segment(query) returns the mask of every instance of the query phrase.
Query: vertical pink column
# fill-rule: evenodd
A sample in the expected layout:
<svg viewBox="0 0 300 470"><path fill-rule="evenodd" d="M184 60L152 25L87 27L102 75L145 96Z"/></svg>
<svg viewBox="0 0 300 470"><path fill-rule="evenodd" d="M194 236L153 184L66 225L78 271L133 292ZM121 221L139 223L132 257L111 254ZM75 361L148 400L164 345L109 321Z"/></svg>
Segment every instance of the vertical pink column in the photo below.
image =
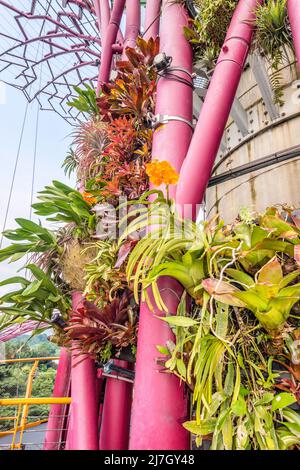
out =
<svg viewBox="0 0 300 470"><path fill-rule="evenodd" d="M94 360L92 360L88 354L80 354L80 350L76 349L76 342L73 342L72 353L71 386L71 397L72 399L70 420L68 434L68 448L71 450L98 450L98 418L96 380L96 372ZM82 297L78 291L73 294L73 310L76 310L80 305Z"/></svg>
<svg viewBox="0 0 300 470"><path fill-rule="evenodd" d="M254 30L255 8L263 0L240 0L234 14L205 99L190 147L181 171L177 190L176 201L183 211L187 205L192 206L194 219L197 214L196 205L201 204L204 194L220 144L224 130L232 105L249 50Z"/></svg>
<svg viewBox="0 0 300 470"><path fill-rule="evenodd" d="M115 0L114 5L112 10L109 24L106 30L105 38L104 36L103 41L103 47L101 56L101 60L99 73L97 90L99 91L103 82L107 82L109 79L110 73L113 54L113 46L115 43L119 29L120 22L121 20L125 5L125 0Z"/></svg>
<svg viewBox="0 0 300 470"><path fill-rule="evenodd" d="M126 27L124 43L123 57L126 61L125 49L128 47L134 48L136 44L136 40L138 36L140 31L141 11L140 0L126 0Z"/></svg>
<svg viewBox="0 0 300 470"><path fill-rule="evenodd" d="M63 424L65 420L65 405L59 404L55 405L51 405L48 421L43 450L59 450ZM70 383L71 361L71 353L65 348L61 348L60 356L52 397L66 397L68 394Z"/></svg>
<svg viewBox="0 0 300 470"><path fill-rule="evenodd" d="M146 11L144 29L144 39L149 40L151 37L155 39L159 33L160 16L161 4L161 0L147 0L146 7Z"/></svg>
<svg viewBox="0 0 300 470"><path fill-rule="evenodd" d="M106 382L105 395L102 413L100 436L100 450L127 450L129 442L129 435L132 395L132 384L127 382L107 377ZM116 360L113 362L120 367L129 368L128 363L124 361Z"/></svg>
<svg viewBox="0 0 300 470"><path fill-rule="evenodd" d="M182 450L189 449L189 437L182 425L183 421L187 419L187 402L184 392L184 388L176 377L162 372L156 361L160 354L157 349L156 345L165 345L167 340L174 339L172 332L166 323L159 320L153 315L164 315L157 308L153 314L143 302L140 312L135 380L130 439L130 449L161 450ZM183 28L187 23L188 18L182 5L164 0L162 8L160 51L172 57L172 66L181 67L183 71L176 70L176 74L191 82L189 75L192 70L192 51L183 34ZM155 131L153 142L153 158L169 161L179 171L191 140L192 132L189 124L178 120L169 122ZM158 83L156 113L179 117L191 122L192 118L192 88L186 84L161 77ZM172 279L162 277L159 282L161 294L170 314L176 314L177 308L182 290L179 284ZM173 186L170 193L174 195L175 191Z"/></svg>
<svg viewBox="0 0 300 470"><path fill-rule="evenodd" d="M110 11L109 0L96 0L99 4L100 15L101 21L101 38L104 38L109 24L110 18Z"/></svg>
<svg viewBox="0 0 300 470"><path fill-rule="evenodd" d="M99 0L93 0L93 4L97 20L98 29L101 34L101 22L100 5ZM102 38L102 33L101 36Z"/></svg>
<svg viewBox="0 0 300 470"><path fill-rule="evenodd" d="M298 63L298 67L300 68L300 4L299 0L288 0L288 13L292 31L294 43L295 50Z"/></svg>

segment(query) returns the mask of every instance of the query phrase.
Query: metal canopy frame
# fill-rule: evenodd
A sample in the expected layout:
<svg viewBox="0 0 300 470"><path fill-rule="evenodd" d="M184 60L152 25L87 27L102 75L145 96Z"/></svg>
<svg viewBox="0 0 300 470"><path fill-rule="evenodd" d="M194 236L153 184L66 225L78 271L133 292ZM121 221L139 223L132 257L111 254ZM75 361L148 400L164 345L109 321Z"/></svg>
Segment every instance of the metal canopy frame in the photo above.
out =
<svg viewBox="0 0 300 470"><path fill-rule="evenodd" d="M81 119L80 113L66 104L74 95L73 87L88 82L95 87L101 55L101 42L99 28L95 11L90 0L17 0L11 3L0 0L0 14L5 20L7 26L0 31L0 76L2 81L22 91L29 102L37 99L42 110L54 110L71 124Z"/></svg>

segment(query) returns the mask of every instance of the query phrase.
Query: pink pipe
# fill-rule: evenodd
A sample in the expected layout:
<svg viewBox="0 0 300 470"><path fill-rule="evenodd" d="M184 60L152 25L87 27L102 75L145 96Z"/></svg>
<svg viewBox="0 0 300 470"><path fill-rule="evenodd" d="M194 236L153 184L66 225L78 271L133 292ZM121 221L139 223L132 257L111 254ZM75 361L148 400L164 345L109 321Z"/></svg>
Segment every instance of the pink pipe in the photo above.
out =
<svg viewBox="0 0 300 470"><path fill-rule="evenodd" d="M100 28L101 34L101 38L104 38L110 21L110 17L111 13L110 9L109 0L95 0L99 3L99 7L101 22L101 30Z"/></svg>
<svg viewBox="0 0 300 470"><path fill-rule="evenodd" d="M70 421L68 435L68 448L71 450L98 450L98 417L96 387L96 373L95 364L88 354L80 354L80 350L76 349L76 343L74 340L72 350L71 388L71 394L72 400ZM79 307L82 297L78 291L73 294L73 311Z"/></svg>
<svg viewBox="0 0 300 470"><path fill-rule="evenodd" d="M123 59L127 60L126 59L125 49L128 47L134 48L136 45L136 40L138 36L140 31L141 13L140 0L126 0L126 26L124 44L123 55Z"/></svg>
<svg viewBox="0 0 300 470"><path fill-rule="evenodd" d="M43 450L59 450L63 425L65 418L64 416L65 412L65 405L57 404L59 405L51 405L43 448ZM71 361L71 355L66 348L62 348L61 351L53 392L53 397L66 397L68 394L70 383Z"/></svg>
<svg viewBox="0 0 300 470"><path fill-rule="evenodd" d="M146 9L145 21L144 28L144 39L149 40L152 36L152 38L156 38L158 36L159 32L159 26L160 20L159 16L161 7L161 0L147 0Z"/></svg>
<svg viewBox="0 0 300 470"><path fill-rule="evenodd" d="M295 50L298 63L298 67L300 68L300 5L299 0L288 0L288 13L292 31L294 43Z"/></svg>
<svg viewBox="0 0 300 470"><path fill-rule="evenodd" d="M102 82L108 82L110 74L113 52L112 47L116 40L119 29L120 22L121 20L125 5L125 0L115 0L114 3L109 24L107 28L103 44L103 48L101 57L101 61L98 79L97 92L101 89Z"/></svg>
<svg viewBox="0 0 300 470"><path fill-rule="evenodd" d="M156 359L161 356L156 347L158 345L165 345L168 340L175 340L169 326L155 317L146 304L142 302L140 313L135 380L130 439L130 449L139 450L184 450L189 449L189 435L182 426L182 422L187 419L187 402L184 392L184 388L175 376L168 374L160 373L161 367L157 365ZM191 73L192 69L192 51L183 34L183 27L187 25L188 18L182 5L164 0L162 9L160 50L173 58L172 65L184 68ZM156 159L169 161L179 172L191 139L192 131L189 125L181 121L172 121L161 127L154 133L152 154ZM185 84L165 78L160 78L158 83L156 113L182 117L188 121L192 121L192 88ZM162 277L159 281L159 288L170 313L175 315L182 290L178 283L173 279ZM177 75L189 80L188 74L176 70ZM164 315L156 307L154 315ZM175 194L173 186L170 193Z"/></svg>
<svg viewBox="0 0 300 470"><path fill-rule="evenodd" d="M99 444L100 450L128 450L129 434L130 420L132 397L132 384L127 382L111 378L107 378L106 383L104 402L103 406L100 433L100 442ZM128 363L124 361L116 360L113 362L120 367L129 368Z"/></svg>
<svg viewBox="0 0 300 470"><path fill-rule="evenodd" d="M96 14L97 15L100 34L101 39L104 38L110 21L111 12L109 2L109 0L93 0ZM120 30L118 30L117 36L117 40L121 45L123 41L123 37L122 34Z"/></svg>
<svg viewBox="0 0 300 470"><path fill-rule="evenodd" d="M101 20L100 5L99 0L93 0L93 3L96 16L97 24L100 34L100 35L102 39L101 24Z"/></svg>
<svg viewBox="0 0 300 470"><path fill-rule="evenodd" d="M130 450L189 450L189 435L181 424L188 419L188 407L187 398L184 391L184 384L180 385L179 379L174 375L163 373L162 367L157 364L157 359L163 357L156 348L157 344L165 346L168 340L174 341L174 336L167 324L154 317L154 315L161 316L166 314L156 309L154 313L148 310L146 303L142 303L140 310L139 332L138 336L137 357L131 422L130 445ZM168 308L170 314L176 313L182 289L178 283L173 279L162 277L158 283L160 290L166 289L161 295Z"/></svg>
<svg viewBox="0 0 300 470"><path fill-rule="evenodd" d="M219 147L241 76L251 43L254 27L255 9L262 0L240 0L234 14L205 99L190 147L181 171L177 190L176 201L183 215L186 211L191 211L195 219L197 214L197 205L201 204L204 194Z"/></svg>

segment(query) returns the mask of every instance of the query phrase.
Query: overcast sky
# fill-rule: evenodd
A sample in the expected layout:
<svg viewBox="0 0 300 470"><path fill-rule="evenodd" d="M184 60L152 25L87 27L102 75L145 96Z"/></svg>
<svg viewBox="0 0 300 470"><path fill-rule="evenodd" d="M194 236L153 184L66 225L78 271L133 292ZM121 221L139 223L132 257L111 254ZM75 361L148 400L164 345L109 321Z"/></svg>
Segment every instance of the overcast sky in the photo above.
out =
<svg viewBox="0 0 300 470"><path fill-rule="evenodd" d="M0 179L0 231L2 231L14 169L26 104L26 99L20 91L0 83L0 160L1 164ZM39 111L39 130L38 135L34 194L55 179L72 184L64 175L61 165L71 143L70 133L72 129L59 115L50 111ZM16 226L14 219L18 217L29 218L33 166L34 148L37 108L37 103L33 102L29 106L13 190L6 228L12 228ZM0 264L0 280L16 273L16 266L4 262ZM7 245L4 240L3 246Z"/></svg>

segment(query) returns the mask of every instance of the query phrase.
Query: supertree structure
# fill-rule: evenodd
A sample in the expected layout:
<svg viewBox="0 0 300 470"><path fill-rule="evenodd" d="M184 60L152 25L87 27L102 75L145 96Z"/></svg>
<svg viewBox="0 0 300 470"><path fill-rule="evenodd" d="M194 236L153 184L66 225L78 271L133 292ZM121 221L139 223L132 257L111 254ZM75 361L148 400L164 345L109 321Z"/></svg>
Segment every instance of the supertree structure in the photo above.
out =
<svg viewBox="0 0 300 470"><path fill-rule="evenodd" d="M72 115L72 111L65 103L73 97L73 86L79 86L86 82L92 85L98 78L98 68L101 58L101 41L97 16L91 2L80 1L60 2L51 2L33 1L25 2L1 2L1 12L3 19L3 28L1 32L1 73L2 81L22 91L30 102L36 98L44 110L54 110L71 123L78 117L78 113Z"/></svg>

